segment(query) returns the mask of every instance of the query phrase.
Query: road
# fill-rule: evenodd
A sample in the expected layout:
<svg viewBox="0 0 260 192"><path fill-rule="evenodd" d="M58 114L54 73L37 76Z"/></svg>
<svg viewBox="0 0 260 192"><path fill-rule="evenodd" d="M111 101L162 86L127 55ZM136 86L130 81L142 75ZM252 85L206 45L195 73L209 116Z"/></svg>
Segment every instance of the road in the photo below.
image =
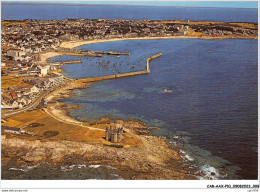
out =
<svg viewBox="0 0 260 192"><path fill-rule="evenodd" d="M14 111L4 113L3 112L1 116L3 116L0 118L7 118L11 116L16 115L20 113L25 112L29 110L34 109L39 104L42 99L43 98L51 92L51 90L47 90L43 92L38 96L39 97L27 106L23 107L25 108L18 109Z"/></svg>
<svg viewBox="0 0 260 192"><path fill-rule="evenodd" d="M64 86L64 85L62 86L62 83L60 84L55 87L53 87L48 90L43 91L38 97L38 98L31 103L27 106L23 107L24 108L19 109L9 112L4 112L2 109L1 114L1 118L7 118L20 113L25 112L29 110L33 109L38 106L38 105L42 99L43 98L48 95L51 91L51 90L55 91L54 90L58 89Z"/></svg>

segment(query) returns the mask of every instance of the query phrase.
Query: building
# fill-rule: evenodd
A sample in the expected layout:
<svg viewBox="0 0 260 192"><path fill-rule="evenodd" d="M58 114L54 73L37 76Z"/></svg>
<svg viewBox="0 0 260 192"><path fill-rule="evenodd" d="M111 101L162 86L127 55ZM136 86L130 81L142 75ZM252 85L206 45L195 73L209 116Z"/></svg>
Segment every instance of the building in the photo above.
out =
<svg viewBox="0 0 260 192"><path fill-rule="evenodd" d="M117 124L116 124L114 129L112 125L113 124L110 124L110 128L109 130L107 126L106 129L105 134L105 138L106 140L111 142L112 143L118 143L122 141L123 137L123 127L119 127L119 129Z"/></svg>
<svg viewBox="0 0 260 192"><path fill-rule="evenodd" d="M40 70L40 72L39 76L42 77L46 76L48 73L48 71L50 67L51 66L47 65L45 66L39 66Z"/></svg>
<svg viewBox="0 0 260 192"><path fill-rule="evenodd" d="M8 56L17 57L21 57L26 55L26 52L22 51L14 50L11 50L7 51L6 55Z"/></svg>

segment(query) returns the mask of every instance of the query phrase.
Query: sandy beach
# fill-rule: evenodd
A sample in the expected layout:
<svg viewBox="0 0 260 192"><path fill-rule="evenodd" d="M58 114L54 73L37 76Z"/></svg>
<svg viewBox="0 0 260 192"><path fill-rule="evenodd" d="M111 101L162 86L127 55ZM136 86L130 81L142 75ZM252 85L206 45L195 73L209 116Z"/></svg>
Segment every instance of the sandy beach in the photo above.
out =
<svg viewBox="0 0 260 192"><path fill-rule="evenodd" d="M171 36L167 37L145 37L139 38L141 37L135 38L118 38L108 39L94 40L76 41L62 42L60 46L60 47L67 48L74 48L82 45L98 43L109 42L117 41L130 40L141 40L164 39L170 39L187 38L196 38L198 37L186 36Z"/></svg>
<svg viewBox="0 0 260 192"><path fill-rule="evenodd" d="M230 35L222 36L214 36L216 37L210 36L195 36L190 35L192 36L175 36L157 37L147 37L129 38L116 38L110 39L92 40L87 40L69 41L65 41L61 43L60 47L65 48L73 48L84 45L97 43L110 42L116 41L133 40L148 40L165 39L197 39L195 38L202 39L209 39L218 40L232 38L237 38L246 39L250 38L254 39L258 39L258 37L250 36L251 37L245 36L234 36Z"/></svg>
<svg viewBox="0 0 260 192"><path fill-rule="evenodd" d="M40 54L40 62L42 63L46 63L47 62L47 58L48 59L55 56L62 55L56 52L48 52L46 53Z"/></svg>

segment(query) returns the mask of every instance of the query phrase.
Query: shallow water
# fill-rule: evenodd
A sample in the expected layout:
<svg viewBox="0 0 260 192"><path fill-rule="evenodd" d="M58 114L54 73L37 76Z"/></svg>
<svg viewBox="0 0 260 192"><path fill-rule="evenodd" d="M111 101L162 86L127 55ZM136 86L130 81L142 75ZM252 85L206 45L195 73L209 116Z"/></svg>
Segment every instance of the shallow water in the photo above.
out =
<svg viewBox="0 0 260 192"><path fill-rule="evenodd" d="M138 40L102 43L83 46L79 49L108 50L127 50L131 52L131 56L125 56L130 63L137 62L134 57L144 66L145 58L154 53L162 52L162 56L152 61L150 65L151 70L150 74L100 82L95 83L90 87L73 91L70 98L61 100L67 103L80 105L80 109L71 109L69 114L82 121L95 119L105 116L116 118L127 119L133 117L144 121L149 126L154 126L162 128L153 134L167 137L172 142L177 142L180 147L202 170L213 170L213 168L228 174L227 178L239 177L245 179L256 179L257 175L257 40L240 40L236 39L216 40L182 39L171 39L167 40ZM64 65L65 73L69 78L85 78L89 76L87 64L83 67L84 63L89 61L83 59L83 64ZM96 66L92 68L99 75L105 73ZM122 69L127 70L127 64L122 62ZM119 58L103 57L107 59L121 59Z"/></svg>

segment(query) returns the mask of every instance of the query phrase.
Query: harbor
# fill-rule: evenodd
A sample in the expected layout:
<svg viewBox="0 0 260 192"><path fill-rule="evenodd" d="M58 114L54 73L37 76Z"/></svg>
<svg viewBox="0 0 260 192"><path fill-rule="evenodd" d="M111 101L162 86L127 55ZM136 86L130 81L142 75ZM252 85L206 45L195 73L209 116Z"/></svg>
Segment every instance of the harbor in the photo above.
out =
<svg viewBox="0 0 260 192"><path fill-rule="evenodd" d="M79 56L83 56L98 57L103 57L103 55L113 55L117 56L122 55L130 55L130 52L125 51L127 52L110 51L103 51L87 50L81 50L66 48L59 48L59 50L55 51L59 54L64 55Z"/></svg>
<svg viewBox="0 0 260 192"><path fill-rule="evenodd" d="M138 75L149 74L150 72L150 61L155 59L161 56L162 55L161 51L160 53L158 53L146 59L146 70L142 70L133 72L122 73L120 74L116 74L104 76L94 77L90 78L86 78L85 77L84 82L93 82L97 81L113 79L132 76Z"/></svg>

